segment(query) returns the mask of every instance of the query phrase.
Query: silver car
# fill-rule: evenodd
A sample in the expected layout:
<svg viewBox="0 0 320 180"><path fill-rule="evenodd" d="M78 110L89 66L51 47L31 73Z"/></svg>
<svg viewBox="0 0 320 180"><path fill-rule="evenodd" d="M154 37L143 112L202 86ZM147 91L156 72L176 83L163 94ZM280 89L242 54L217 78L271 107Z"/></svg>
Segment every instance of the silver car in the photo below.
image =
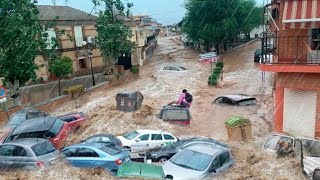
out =
<svg viewBox="0 0 320 180"><path fill-rule="evenodd" d="M56 163L59 156L59 152L49 141L45 139L35 138L27 138L23 139L19 139L6 143L0 145L0 170L9 169L21 169L34 170L42 168L50 165Z"/></svg>
<svg viewBox="0 0 320 180"><path fill-rule="evenodd" d="M183 149L183 150L174 155L170 160L166 162L163 166L164 171L167 179L181 180L194 179L200 179L206 177L212 173L217 174L222 172L226 170L234 164L234 161L230 153L230 149L219 145L205 144L196 144Z"/></svg>

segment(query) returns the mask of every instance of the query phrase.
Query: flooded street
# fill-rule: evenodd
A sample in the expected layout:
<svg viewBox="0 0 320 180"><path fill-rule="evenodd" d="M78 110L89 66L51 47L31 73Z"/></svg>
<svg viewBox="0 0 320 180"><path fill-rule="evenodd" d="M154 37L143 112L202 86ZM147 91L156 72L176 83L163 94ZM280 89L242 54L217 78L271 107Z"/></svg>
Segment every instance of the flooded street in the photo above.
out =
<svg viewBox="0 0 320 180"><path fill-rule="evenodd" d="M199 53L185 48L175 37L158 38L158 47L156 53L148 63L140 68L140 77L123 85L104 90L89 96L85 95L79 99L71 101L51 114L57 115L72 111L82 111L89 114L90 118L77 134L72 134L68 140L68 144L77 143L84 138L101 133L108 133L119 135L135 129L161 129L169 131L178 137L201 136L209 137L229 143L232 148L232 152L236 162L234 167L218 177L207 179L304 179L298 163L292 159L286 159L276 160L275 155L269 155L262 151L262 144L265 137L272 129L273 103L271 74L267 74L263 83L262 75L257 64L253 62L253 53L259 46L260 42L254 42L229 52L223 55L224 65L223 80L215 87L208 86L207 82L210 71L210 64L199 64L197 57ZM191 107L192 121L190 126L179 126L166 123L156 119L155 115L160 111L161 107L173 100L177 100L182 89L187 89L193 96L193 102ZM26 178L37 179L45 175L50 179L114 179L106 173L88 170L85 171L65 166L66 171L62 174L60 171L61 167L53 167L53 169L32 173L16 173L15 175L4 173L4 179L22 179ZM227 133L223 122L232 115L241 115L251 120L254 138L254 142L227 142ZM115 97L117 93L134 90L140 92L144 95L143 108L136 113L125 113L117 111ZM237 93L246 94L257 98L258 102L257 106L243 107L235 107L211 104L217 96ZM186 67L187 72L165 72L160 70L166 65L176 65Z"/></svg>

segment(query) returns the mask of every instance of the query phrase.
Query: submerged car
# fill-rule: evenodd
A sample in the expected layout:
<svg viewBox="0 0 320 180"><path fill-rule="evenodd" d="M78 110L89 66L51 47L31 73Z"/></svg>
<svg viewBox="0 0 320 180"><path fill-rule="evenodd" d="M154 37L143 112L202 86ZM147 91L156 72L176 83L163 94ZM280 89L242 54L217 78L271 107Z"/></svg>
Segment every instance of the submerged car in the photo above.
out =
<svg viewBox="0 0 320 180"><path fill-rule="evenodd" d="M10 129L12 129L16 127L18 125L24 121L37 118L50 116L51 115L47 113L32 107L28 107L13 114L10 118L9 122L7 123L7 127Z"/></svg>
<svg viewBox="0 0 320 180"><path fill-rule="evenodd" d="M219 104L223 104L232 105L241 106L256 105L257 103L257 102L256 98L248 96L249 95L241 94L235 94L233 95L229 95L221 96L219 97L214 100L214 103Z"/></svg>
<svg viewBox="0 0 320 180"><path fill-rule="evenodd" d="M18 169L35 170L55 164L58 160L59 152L48 140L35 138L26 138L24 139L20 139L16 140L6 143L0 145L0 169L4 170L5 169Z"/></svg>
<svg viewBox="0 0 320 180"><path fill-rule="evenodd" d="M197 144L217 144L221 145L225 147L227 147L229 146L220 142L210 138L194 137L195 138L182 139L170 145L162 147L149 150L145 153L147 159L151 159L153 162L157 162L164 163L177 153L183 149L189 146L191 146ZM145 154L140 154L138 155L142 156Z"/></svg>
<svg viewBox="0 0 320 180"><path fill-rule="evenodd" d="M294 154L297 159L300 160L300 165L301 163L302 170L305 175L310 178L315 175L315 176L319 177L316 171L316 173L315 174L315 170L320 167L320 141L315 139L300 137L296 138L292 136L288 135L275 133L271 133L267 138L265 142L263 147L267 150L275 153L279 148L279 143L280 141L284 141L293 146L294 150Z"/></svg>
<svg viewBox="0 0 320 180"><path fill-rule="evenodd" d="M230 153L230 149L219 145L205 144L198 144L187 147L181 151L176 154L169 160L163 165L163 169L167 178L170 178L176 180L201 179L208 176L213 173L218 174L223 172L230 168L234 163L234 161Z"/></svg>
<svg viewBox="0 0 320 180"><path fill-rule="evenodd" d="M1 139L3 139L3 143L6 143L17 139L32 138L43 138L49 140L56 148L61 149L64 145L66 139L69 134L70 130L70 128L67 123L57 118L53 117L46 117L42 118L38 118L29 120L28 121L24 121L17 126L10 132L6 133Z"/></svg>
<svg viewBox="0 0 320 180"><path fill-rule="evenodd" d="M192 118L189 110L187 107L171 106L164 106L161 110L159 114L156 115L158 118L163 120L163 121L175 124L181 124L186 125L190 124Z"/></svg>
<svg viewBox="0 0 320 180"><path fill-rule="evenodd" d="M83 141L80 142L85 143L103 143L108 145L115 146L121 148L122 148L122 144L120 140L116 137L114 135L108 134L99 134L89 137Z"/></svg>
<svg viewBox="0 0 320 180"><path fill-rule="evenodd" d="M74 113L70 113L62 115L57 117L58 118L63 121L67 122L68 126L72 129L70 130L75 130L79 129L82 124L86 121L88 117L84 113L80 112L76 112Z"/></svg>
<svg viewBox="0 0 320 180"><path fill-rule="evenodd" d="M181 71L179 72L184 71L188 70L184 67L182 66L178 66L172 65L174 66L167 66L163 67L163 69L161 70L166 71L176 71L178 72Z"/></svg>
<svg viewBox="0 0 320 180"><path fill-rule="evenodd" d="M76 167L87 168L104 168L108 171L114 174L117 172L119 166L124 162L132 161L131 160L128 152L120 149L113 146L109 146L103 143L81 143L79 144L72 145L63 149L62 152L66 158L69 163Z"/></svg>
<svg viewBox="0 0 320 180"><path fill-rule="evenodd" d="M144 151L148 149L159 147L171 144L177 141L178 141L178 139L170 133L165 131L159 130L137 130L128 133L122 136L117 137L121 142L123 146L124 147L128 149L132 152Z"/></svg>
<svg viewBox="0 0 320 180"><path fill-rule="evenodd" d="M116 175L117 177L124 178L132 178L151 179L159 179L164 180L165 178L164 172L162 167L158 165L154 165L141 163L133 162L125 162L120 166Z"/></svg>

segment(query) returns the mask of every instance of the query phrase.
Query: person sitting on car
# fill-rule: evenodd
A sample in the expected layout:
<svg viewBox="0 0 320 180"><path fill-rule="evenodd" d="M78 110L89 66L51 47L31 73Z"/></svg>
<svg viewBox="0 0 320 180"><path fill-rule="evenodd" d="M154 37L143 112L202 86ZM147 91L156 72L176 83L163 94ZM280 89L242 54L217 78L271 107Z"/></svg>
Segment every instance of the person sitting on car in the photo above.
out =
<svg viewBox="0 0 320 180"><path fill-rule="evenodd" d="M182 93L180 94L179 99L178 101L173 101L168 104L169 105L177 104L177 105L182 107L186 107L190 108L191 104L192 103L187 102L186 98L186 94L188 93L186 89L183 89Z"/></svg>

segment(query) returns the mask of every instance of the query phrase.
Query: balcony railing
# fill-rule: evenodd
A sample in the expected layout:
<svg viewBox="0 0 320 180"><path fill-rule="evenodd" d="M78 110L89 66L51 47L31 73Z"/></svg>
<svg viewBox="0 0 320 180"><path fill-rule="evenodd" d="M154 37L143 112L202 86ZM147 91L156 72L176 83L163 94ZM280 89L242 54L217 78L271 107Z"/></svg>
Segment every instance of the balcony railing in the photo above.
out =
<svg viewBox="0 0 320 180"><path fill-rule="evenodd" d="M261 38L262 45L261 46L262 51L261 60L262 63L271 64L320 64L320 39L316 39L310 36L287 36L283 37L265 37Z"/></svg>

